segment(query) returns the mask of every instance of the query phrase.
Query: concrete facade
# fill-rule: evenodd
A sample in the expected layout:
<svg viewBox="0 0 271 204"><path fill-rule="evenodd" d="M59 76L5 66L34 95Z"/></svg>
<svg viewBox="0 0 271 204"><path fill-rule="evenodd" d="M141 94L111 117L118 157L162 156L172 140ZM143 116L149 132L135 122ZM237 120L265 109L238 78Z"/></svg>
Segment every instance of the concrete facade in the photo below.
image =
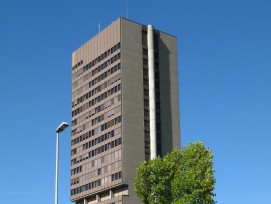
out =
<svg viewBox="0 0 271 204"><path fill-rule="evenodd" d="M150 113L149 106L150 102L149 93L148 54L147 37L147 27L123 18L119 18L72 54L72 122L71 145L71 200L77 204L90 204L94 203L109 204L131 203L136 204L141 202L134 192L134 180L136 166L142 161L150 159ZM179 110L178 93L177 50L176 37L154 29L155 77L155 85L156 123L157 155L163 155L180 146Z"/></svg>

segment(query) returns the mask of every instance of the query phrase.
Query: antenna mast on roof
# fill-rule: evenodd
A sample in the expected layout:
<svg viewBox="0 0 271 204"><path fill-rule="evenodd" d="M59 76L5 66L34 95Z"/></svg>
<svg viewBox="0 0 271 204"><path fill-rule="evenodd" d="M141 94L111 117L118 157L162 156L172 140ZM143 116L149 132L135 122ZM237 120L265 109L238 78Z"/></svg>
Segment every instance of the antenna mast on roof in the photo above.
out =
<svg viewBox="0 0 271 204"><path fill-rule="evenodd" d="M128 0L126 0L126 17L128 20Z"/></svg>
<svg viewBox="0 0 271 204"><path fill-rule="evenodd" d="M99 34L100 32L100 19L98 24Z"/></svg>

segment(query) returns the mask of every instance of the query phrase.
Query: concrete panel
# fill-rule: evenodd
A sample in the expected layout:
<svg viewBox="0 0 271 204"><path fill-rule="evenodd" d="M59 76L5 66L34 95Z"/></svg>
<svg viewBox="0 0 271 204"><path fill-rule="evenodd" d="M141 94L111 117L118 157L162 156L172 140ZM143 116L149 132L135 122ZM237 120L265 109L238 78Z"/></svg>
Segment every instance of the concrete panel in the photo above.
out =
<svg viewBox="0 0 271 204"><path fill-rule="evenodd" d="M175 148L180 148L180 130L179 107L178 82L178 77L177 54L177 46L176 37L160 32L159 45L159 58L160 80L160 97L161 119L161 134L162 150L162 154L165 154L171 151Z"/></svg>
<svg viewBox="0 0 271 204"><path fill-rule="evenodd" d="M143 70L142 47L142 26L127 20L121 18L121 45L122 61L121 59L122 67L122 106L122 123L123 131L122 129L123 145L123 182L129 185L129 196L125 197L123 203L132 203L136 204L141 202L134 192L134 178L137 165L145 159L144 148L144 126L143 81Z"/></svg>

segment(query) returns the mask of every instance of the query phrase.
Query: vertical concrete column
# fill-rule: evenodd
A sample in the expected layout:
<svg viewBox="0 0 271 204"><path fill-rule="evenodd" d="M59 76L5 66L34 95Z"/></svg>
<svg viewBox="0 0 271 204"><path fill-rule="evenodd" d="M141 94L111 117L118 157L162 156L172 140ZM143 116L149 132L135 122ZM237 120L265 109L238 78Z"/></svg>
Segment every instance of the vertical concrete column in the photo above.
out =
<svg viewBox="0 0 271 204"><path fill-rule="evenodd" d="M100 195L98 193L96 196L96 203L99 203L101 200Z"/></svg>
<svg viewBox="0 0 271 204"><path fill-rule="evenodd" d="M111 189L109 192L109 197L112 198L114 197L113 191Z"/></svg>
<svg viewBox="0 0 271 204"><path fill-rule="evenodd" d="M149 103L150 123L150 151L151 153L150 158L153 159L157 156L157 148L156 129L156 110L155 91L155 66L154 47L154 39L153 26L149 25L148 26L148 31L147 35L148 45L148 69L149 89Z"/></svg>

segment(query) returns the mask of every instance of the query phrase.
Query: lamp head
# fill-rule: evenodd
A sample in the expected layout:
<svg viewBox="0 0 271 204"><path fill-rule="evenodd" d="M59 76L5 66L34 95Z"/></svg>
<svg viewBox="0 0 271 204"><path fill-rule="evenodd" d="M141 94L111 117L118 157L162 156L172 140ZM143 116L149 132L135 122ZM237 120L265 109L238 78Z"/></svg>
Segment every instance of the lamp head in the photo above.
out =
<svg viewBox="0 0 271 204"><path fill-rule="evenodd" d="M63 131L64 130L69 126L67 122L62 122L58 127L56 130L57 133L59 133Z"/></svg>

